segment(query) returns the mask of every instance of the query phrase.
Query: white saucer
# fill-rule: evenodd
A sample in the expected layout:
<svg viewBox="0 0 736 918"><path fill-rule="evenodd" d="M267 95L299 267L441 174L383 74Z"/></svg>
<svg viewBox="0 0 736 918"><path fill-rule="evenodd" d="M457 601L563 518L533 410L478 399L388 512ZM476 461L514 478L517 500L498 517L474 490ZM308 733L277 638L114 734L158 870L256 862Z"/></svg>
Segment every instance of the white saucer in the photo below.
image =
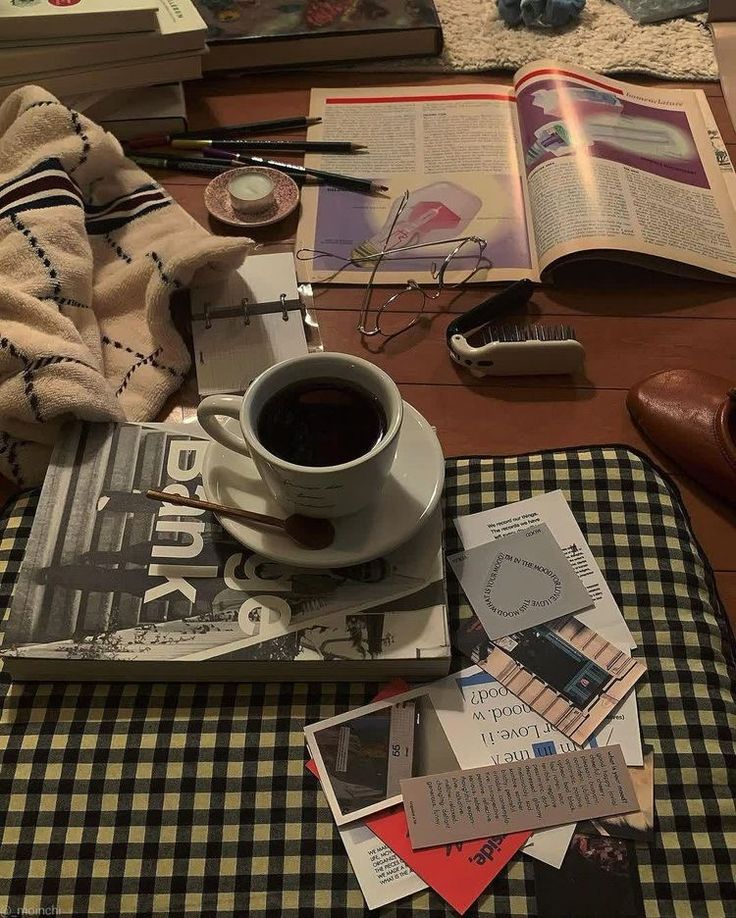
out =
<svg viewBox="0 0 736 918"><path fill-rule="evenodd" d="M265 557L295 566L315 568L340 567L364 562L386 554L405 542L423 525L439 502L444 481L444 459L438 439L432 427L413 407L404 402L404 419L400 433L396 457L389 477L376 501L360 512L335 520L336 538L329 548L317 551L302 548L278 530L252 525L245 521L219 516L219 521L227 532L249 548ZM251 461L213 441L206 452L202 476L207 500L273 515L286 516L285 512L270 495ZM231 419L224 422L235 431L239 428L237 422Z"/></svg>

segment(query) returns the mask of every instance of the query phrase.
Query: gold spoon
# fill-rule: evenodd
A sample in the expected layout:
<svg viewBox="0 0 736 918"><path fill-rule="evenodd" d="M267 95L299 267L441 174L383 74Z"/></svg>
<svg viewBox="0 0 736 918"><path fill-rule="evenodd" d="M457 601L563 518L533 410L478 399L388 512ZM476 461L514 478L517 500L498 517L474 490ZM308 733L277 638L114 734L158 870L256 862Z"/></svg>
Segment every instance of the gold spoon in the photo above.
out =
<svg viewBox="0 0 736 918"><path fill-rule="evenodd" d="M335 534L333 524L328 520L294 514L284 519L208 501L185 497L156 490L149 490L145 493L148 498L177 505L209 510L219 514L247 520L258 525L270 526L281 529L295 542L305 548L312 550L326 549L334 540Z"/></svg>

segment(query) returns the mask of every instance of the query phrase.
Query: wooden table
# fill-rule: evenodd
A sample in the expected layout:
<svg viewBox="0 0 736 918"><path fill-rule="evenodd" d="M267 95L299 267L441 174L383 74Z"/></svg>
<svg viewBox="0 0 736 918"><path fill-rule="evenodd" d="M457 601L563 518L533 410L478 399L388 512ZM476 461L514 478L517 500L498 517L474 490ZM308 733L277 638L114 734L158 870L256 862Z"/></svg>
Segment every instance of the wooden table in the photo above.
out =
<svg viewBox="0 0 736 918"><path fill-rule="evenodd" d="M443 334L452 312L462 311L478 300L478 290L437 300L427 322L384 346L362 342L356 330L359 289L335 286L317 293L316 304L325 348L371 358L396 380L406 398L436 426L446 455L526 453L548 448L607 443L628 444L646 453L673 476L684 497L695 532L716 573L719 590L732 622L736 625L736 513L677 470L669 460L641 438L625 408L625 392L634 383L652 373L679 366L704 369L736 380L736 285L681 280L622 266L591 270L578 266L571 278L535 294L530 312L543 323L572 323L587 352L585 372L574 378L472 379L448 359ZM393 85L397 84L479 82L511 83L509 75L458 75L325 73L271 74L188 84L188 105L191 129L306 113L310 86ZM165 172L156 174L172 195L200 223L218 235L234 232L210 219L203 203L204 177ZM698 84L707 93L732 158L736 161L736 132L729 120L719 83ZM166 416L176 418L192 412L196 403L196 385L190 380L167 408ZM296 215L281 224L252 234L261 243L283 242L294 238Z"/></svg>

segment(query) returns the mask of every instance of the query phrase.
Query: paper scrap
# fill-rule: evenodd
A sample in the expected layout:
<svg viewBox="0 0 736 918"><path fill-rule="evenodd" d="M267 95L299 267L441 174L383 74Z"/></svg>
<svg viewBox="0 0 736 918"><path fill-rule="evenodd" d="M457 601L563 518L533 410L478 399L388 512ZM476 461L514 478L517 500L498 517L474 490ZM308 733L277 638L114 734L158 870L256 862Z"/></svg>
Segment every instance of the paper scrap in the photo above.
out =
<svg viewBox="0 0 736 918"><path fill-rule="evenodd" d="M497 539L469 550L449 556L448 560L488 637L492 640L589 608L592 604L590 596L546 525L541 524Z"/></svg>
<svg viewBox="0 0 736 918"><path fill-rule="evenodd" d="M562 492L557 490L485 511L459 517L454 521L465 551L524 528L545 523L566 555L589 594L595 607L577 614L578 619L621 649L634 649L636 644L595 558Z"/></svg>
<svg viewBox="0 0 736 918"><path fill-rule="evenodd" d="M366 902L368 909L376 909L427 888L427 885L389 845L362 822L357 822L348 826L338 827L338 831ZM306 762L306 767L315 777L320 778L314 760ZM400 813L405 824L405 817L402 809Z"/></svg>
<svg viewBox="0 0 736 918"><path fill-rule="evenodd" d="M629 773L636 792L639 805L638 811L627 814L600 818L580 823L576 830L581 834L599 835L631 840L639 844L651 846L654 842L655 807L654 802L654 755L651 747L646 747L643 767L629 767Z"/></svg>
<svg viewBox="0 0 736 918"><path fill-rule="evenodd" d="M366 902L368 909L375 909L426 889L427 885L387 844L361 822L357 822L349 826L338 827L339 834ZM402 678L395 678L381 688L372 700L379 701L408 690L408 684ZM314 760L306 761L306 769L319 779L318 771ZM401 815L405 824L404 810L400 810Z"/></svg>
<svg viewBox="0 0 736 918"><path fill-rule="evenodd" d="M561 867L576 829L576 822L568 825L541 830L534 832L527 843L522 848L522 854L542 863L557 869Z"/></svg>
<svg viewBox="0 0 736 918"><path fill-rule="evenodd" d="M602 816L631 812L638 809L638 801L619 746L608 746L518 762L406 779L400 783L412 847L421 848L528 830L534 830Z"/></svg>

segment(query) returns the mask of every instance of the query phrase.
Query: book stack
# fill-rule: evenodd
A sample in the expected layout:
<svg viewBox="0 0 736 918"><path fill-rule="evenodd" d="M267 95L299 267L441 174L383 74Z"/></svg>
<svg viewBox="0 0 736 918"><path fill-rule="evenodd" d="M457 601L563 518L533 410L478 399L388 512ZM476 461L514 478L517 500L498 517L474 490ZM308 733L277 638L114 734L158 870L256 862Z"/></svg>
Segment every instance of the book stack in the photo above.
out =
<svg viewBox="0 0 736 918"><path fill-rule="evenodd" d="M201 78L206 26L191 0L78 0L73 5L53 0L20 4L13 0L0 0L0 101L18 87L28 84L39 84L62 99L80 93L117 91Z"/></svg>

